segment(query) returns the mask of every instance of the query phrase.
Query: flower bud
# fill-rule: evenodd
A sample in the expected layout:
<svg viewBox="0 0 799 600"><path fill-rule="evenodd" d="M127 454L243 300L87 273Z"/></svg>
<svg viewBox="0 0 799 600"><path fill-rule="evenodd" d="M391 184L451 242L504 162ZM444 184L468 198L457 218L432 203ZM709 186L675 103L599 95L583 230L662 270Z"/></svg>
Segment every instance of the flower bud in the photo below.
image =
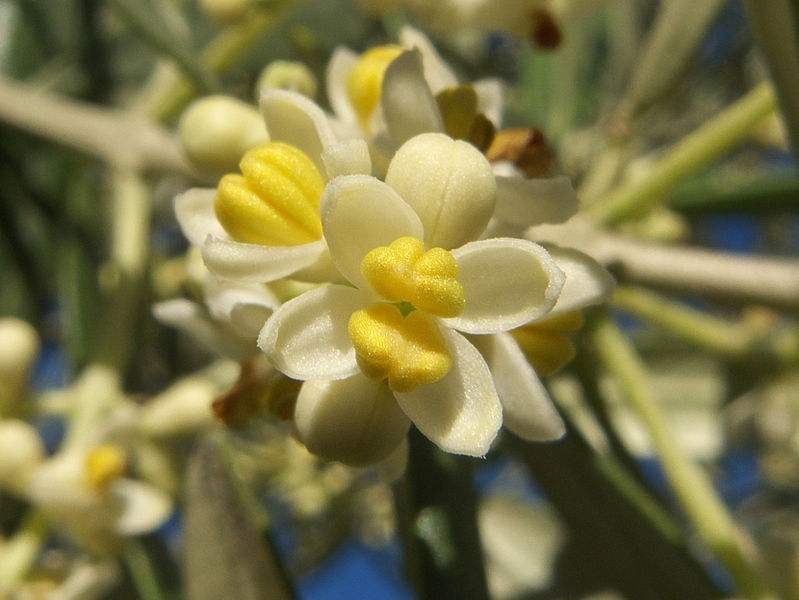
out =
<svg viewBox="0 0 799 600"><path fill-rule="evenodd" d="M247 11L253 3L252 0L200 0L200 8L208 19L219 24L223 24L240 19Z"/></svg>
<svg viewBox="0 0 799 600"><path fill-rule="evenodd" d="M496 193L496 184L491 167L484 155L468 142L453 139L443 134L435 133L426 133L413 137L401 146L390 163L385 180L417 213L425 227L425 246L453 249L479 237L487 225L493 213Z"/></svg>
<svg viewBox="0 0 799 600"><path fill-rule="evenodd" d="M142 431L153 437L163 438L168 436L193 433L214 422L211 410L211 403L217 393L215 385L207 379L192 376L177 382L142 407L140 423Z"/></svg>
<svg viewBox="0 0 799 600"><path fill-rule="evenodd" d="M38 334L31 325L20 319L10 317L0 319L0 415L7 413L14 403L18 401L24 393L33 364L39 352L40 344Z"/></svg>
<svg viewBox="0 0 799 600"><path fill-rule="evenodd" d="M242 156L249 149L267 141L268 137L262 116L256 107L228 96L214 95L195 100L182 114L178 127L179 139L188 158L197 169L212 178L217 178L227 172L235 171Z"/></svg>
<svg viewBox="0 0 799 600"><path fill-rule="evenodd" d="M36 467L43 461L45 451L39 435L33 427L24 421L13 419L0 421L0 486L21 495L25 491L29 477Z"/></svg>
<svg viewBox="0 0 799 600"><path fill-rule="evenodd" d="M267 89L281 89L293 91L312 99L316 96L318 85L317 79L313 73L304 63L297 61L276 60L268 64L262 71L258 78L256 87L258 94Z"/></svg>

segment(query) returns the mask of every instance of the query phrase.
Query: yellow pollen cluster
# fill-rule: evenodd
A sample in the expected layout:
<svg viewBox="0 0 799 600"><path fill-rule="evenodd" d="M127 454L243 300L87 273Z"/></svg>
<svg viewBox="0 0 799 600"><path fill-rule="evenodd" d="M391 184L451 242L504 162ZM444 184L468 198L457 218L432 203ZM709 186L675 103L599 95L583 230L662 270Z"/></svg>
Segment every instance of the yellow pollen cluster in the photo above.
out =
<svg viewBox="0 0 799 600"><path fill-rule="evenodd" d="M458 280L459 268L457 261L451 253L441 248L434 248L424 252L422 240L411 237L404 237L396 240L389 245L373 249L363 259L360 266L361 273L378 293L390 302L408 302L420 310L445 318L458 316L463 310L465 301L464 289Z"/></svg>
<svg viewBox="0 0 799 600"><path fill-rule="evenodd" d="M348 75L347 84L347 93L363 128L368 128L368 122L380 100L382 83L385 71L389 65L404 50L401 46L388 45L373 48L364 53Z"/></svg>
<svg viewBox="0 0 799 600"><path fill-rule="evenodd" d="M387 379L389 387L396 392L409 392L422 385L433 383L443 378L450 371L452 359L447 346L436 324L430 317L419 311L414 311L404 317L396 306L389 304L375 304L365 309L359 310L352 314L348 324L348 331L356 352L356 357L362 372L368 377L379 380Z"/></svg>
<svg viewBox="0 0 799 600"><path fill-rule="evenodd" d="M111 482L123 475L127 467L127 460L124 452L118 447L114 445L101 445L90 451L87 456L87 476L90 486L95 490L99 492L104 491Z"/></svg>
<svg viewBox="0 0 799 600"><path fill-rule="evenodd" d="M312 160L299 149L281 142L270 142L247 151L240 163L241 174L229 174L224 176L219 183L215 200L215 209L218 220L231 236L239 242L278 246L291 246L312 242L321 238L322 232L319 211L319 204L324 188L324 181Z"/></svg>
<svg viewBox="0 0 799 600"><path fill-rule="evenodd" d="M565 332L571 332L580 329L583 324L582 312L571 312L523 326L510 332L522 349L530 363L540 375L547 376L557 372L572 360L576 354L576 350L572 341Z"/></svg>

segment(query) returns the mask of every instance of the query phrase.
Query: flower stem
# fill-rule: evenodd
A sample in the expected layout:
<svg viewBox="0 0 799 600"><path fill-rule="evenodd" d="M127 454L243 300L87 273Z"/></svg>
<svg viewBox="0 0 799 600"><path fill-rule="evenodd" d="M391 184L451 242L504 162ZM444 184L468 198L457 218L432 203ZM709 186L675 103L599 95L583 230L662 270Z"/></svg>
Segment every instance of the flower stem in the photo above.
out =
<svg viewBox="0 0 799 600"><path fill-rule="evenodd" d="M397 487L396 496L408 573L415 586L417 597L423 600L448 600L452 599L489 600L476 517L477 502L473 488L469 459L442 452L413 428L409 435L410 449L408 470L404 480Z"/></svg>
<svg viewBox="0 0 799 600"><path fill-rule="evenodd" d="M611 374L618 380L631 407L637 414L648 431L661 458L664 468L679 501L700 537L728 569L740 593L752 600L764 600L774 598L757 571L750 562L746 548L745 534L738 528L702 471L679 451L667 429L664 418L651 389L643 363L630 343L609 317L604 315L597 318L591 326L590 333L600 359Z"/></svg>
<svg viewBox="0 0 799 600"><path fill-rule="evenodd" d="M712 315L669 300L644 288L629 286L617 287L614 296L614 304L619 307L662 327L675 336L689 341L712 352L733 359L741 359L752 353L759 339L758 335L742 325L728 321Z"/></svg>
<svg viewBox="0 0 799 600"><path fill-rule="evenodd" d="M647 176L621 185L587 208L586 213L595 220L604 224L611 225L636 216L662 202L676 184L690 175L709 165L735 147L768 115L776 109L777 103L773 87L768 83L762 83L701 127L681 140L656 163Z"/></svg>
<svg viewBox="0 0 799 600"><path fill-rule="evenodd" d="M272 29L298 4L298 0L282 0L275 9L260 8L253 11L250 17L243 19L228 27L218 34L201 53L200 62L209 73L215 76L221 75L239 62ZM143 112L160 121L166 121L173 116L199 92L200 88L178 70L174 69L160 74L161 78L152 80L152 86L145 90L136 103L135 110Z"/></svg>

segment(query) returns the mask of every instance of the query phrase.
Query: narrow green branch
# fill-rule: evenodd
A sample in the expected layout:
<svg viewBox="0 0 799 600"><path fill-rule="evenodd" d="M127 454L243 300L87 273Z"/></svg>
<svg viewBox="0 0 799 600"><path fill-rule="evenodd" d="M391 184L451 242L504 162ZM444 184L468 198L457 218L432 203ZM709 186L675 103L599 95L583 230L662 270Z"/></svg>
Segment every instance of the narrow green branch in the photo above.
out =
<svg viewBox="0 0 799 600"><path fill-rule="evenodd" d="M260 8L253 11L251 16L228 27L218 34L201 53L200 62L208 72L215 76L221 75L234 66L246 56L248 52L288 15L291 10L298 4L299 0L284 0L275 8ZM160 72L138 99L135 104L134 110L142 112L162 121L167 121L201 91L192 81L176 70L169 70Z"/></svg>
<svg viewBox="0 0 799 600"><path fill-rule="evenodd" d="M684 339L710 351L732 359L743 359L754 350L760 336L743 326L670 300L643 288L625 286L616 288L614 296L615 305L663 328L675 336Z"/></svg>
<svg viewBox="0 0 799 600"><path fill-rule="evenodd" d="M770 84L762 83L674 146L654 165L648 175L620 186L584 210L595 221L610 225L634 217L664 201L666 196L681 180L711 164L741 143L756 125L776 109L776 97Z"/></svg>
<svg viewBox="0 0 799 600"><path fill-rule="evenodd" d="M173 171L186 173L190 170L174 137L166 130L139 116L59 97L0 77L0 120L31 133L101 159L108 163L141 170Z"/></svg>
<svg viewBox="0 0 799 600"><path fill-rule="evenodd" d="M676 446L666 426L664 417L652 391L644 365L633 347L609 317L601 316L592 324L590 334L601 361L622 387L625 397L646 428L659 454L668 478L682 507L702 540L726 566L741 594L752 600L763 600L775 598L770 593L760 574L751 563L743 532L738 528L706 477L699 467L684 456Z"/></svg>

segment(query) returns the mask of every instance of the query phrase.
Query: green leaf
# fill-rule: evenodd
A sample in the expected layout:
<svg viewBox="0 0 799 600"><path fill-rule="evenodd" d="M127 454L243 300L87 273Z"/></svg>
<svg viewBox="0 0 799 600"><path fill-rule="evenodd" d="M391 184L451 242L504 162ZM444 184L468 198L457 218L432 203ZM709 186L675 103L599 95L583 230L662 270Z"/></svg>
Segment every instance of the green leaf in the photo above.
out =
<svg viewBox="0 0 799 600"><path fill-rule="evenodd" d="M275 556L264 544L262 536L240 496L223 457L219 442L210 435L198 441L189 462L185 492L186 510L184 572L186 596L187 600L218 600L222 598L235 598L239 600L291 600L292 593Z"/></svg>

